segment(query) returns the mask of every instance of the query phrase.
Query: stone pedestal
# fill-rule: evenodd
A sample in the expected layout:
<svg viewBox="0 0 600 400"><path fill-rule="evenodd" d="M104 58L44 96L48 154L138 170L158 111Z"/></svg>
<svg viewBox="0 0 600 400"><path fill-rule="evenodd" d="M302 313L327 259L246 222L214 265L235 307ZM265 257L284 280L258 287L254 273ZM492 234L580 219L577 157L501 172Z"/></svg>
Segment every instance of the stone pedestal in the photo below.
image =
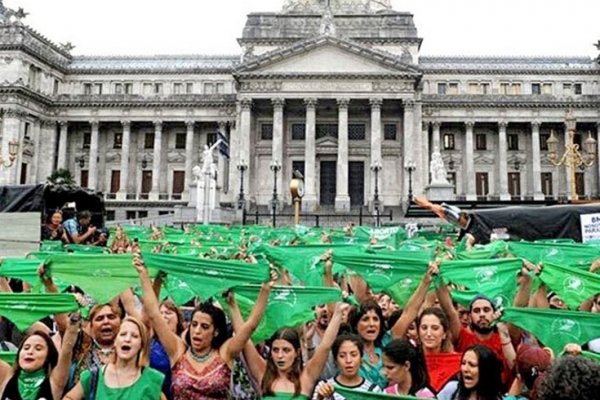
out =
<svg viewBox="0 0 600 400"><path fill-rule="evenodd" d="M427 199L431 201L451 201L455 199L454 189L453 185L444 183L433 183L427 186L425 191Z"/></svg>
<svg viewBox="0 0 600 400"><path fill-rule="evenodd" d="M204 206L204 183L201 179L200 181L191 182L188 187L190 196L189 197L188 207L192 207L196 209L197 215L197 221L201 222L203 218ZM219 208L220 200L220 189L217 185L216 180L211 179L209 189L209 202L208 207L211 212Z"/></svg>

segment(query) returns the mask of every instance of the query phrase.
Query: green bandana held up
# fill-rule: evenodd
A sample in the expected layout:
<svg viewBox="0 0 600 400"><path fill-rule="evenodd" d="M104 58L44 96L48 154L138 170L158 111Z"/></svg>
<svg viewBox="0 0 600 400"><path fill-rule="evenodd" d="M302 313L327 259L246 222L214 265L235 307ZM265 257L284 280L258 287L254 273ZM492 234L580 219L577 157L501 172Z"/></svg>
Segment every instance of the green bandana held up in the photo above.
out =
<svg viewBox="0 0 600 400"><path fill-rule="evenodd" d="M598 337L600 330L600 319L597 314L586 312L580 312L545 309L517 308L506 308L501 318L502 321L509 322L533 334L546 346L552 348L556 355L561 353L565 345L569 343L574 343L582 345Z"/></svg>
<svg viewBox="0 0 600 400"><path fill-rule="evenodd" d="M575 309L587 299L600 292L600 275L594 274L583 270L571 268L551 263L546 262L542 271L539 277L549 288L559 294L562 299L571 309Z"/></svg>
<svg viewBox="0 0 600 400"><path fill-rule="evenodd" d="M57 278L74 285L78 286L95 299L98 304L106 304L125 290L139 283L139 276L133 265L133 255L129 254L118 255L114 254L100 255L78 254L70 254L66 253L52 255L45 261L48 271L53 278ZM149 271L151 278L156 274Z"/></svg>
<svg viewBox="0 0 600 400"><path fill-rule="evenodd" d="M347 400L367 400L371 399L376 400L417 400L418 398L413 396L403 395L391 395L380 393L369 392L361 390L356 390L345 388L339 385L335 385L335 391L341 395Z"/></svg>
<svg viewBox="0 0 600 400"><path fill-rule="evenodd" d="M526 259L535 264L542 262L551 262L556 264L567 265L587 269L595 259L600 258L600 248L591 245L578 243L566 243L546 242L508 242L509 252L518 257Z"/></svg>
<svg viewBox="0 0 600 400"><path fill-rule="evenodd" d="M523 262L519 259L495 259L493 260L479 260L445 261L440 264L440 275L446 283L451 283L466 287L467 291L453 291L452 295L455 300L464 305L468 305L472 298L477 294L484 293L493 300L496 306L507 306L511 304L517 289L516 280L517 274L520 270Z"/></svg>
<svg viewBox="0 0 600 400"><path fill-rule="evenodd" d="M20 331L23 331L37 321L43 318L53 314L73 312L80 308L73 294L41 294L19 293L0 293L0 315L8 319L14 323Z"/></svg>
<svg viewBox="0 0 600 400"><path fill-rule="evenodd" d="M18 384L18 388L19 394L22 400L37 400L37 395L42 384L46 377L45 372L42 368L38 370L33 372L27 372L23 370L19 370Z"/></svg>
<svg viewBox="0 0 600 400"><path fill-rule="evenodd" d="M219 295L224 291L232 287L244 284L260 283L268 281L270 277L269 265L265 262L253 264L229 260L220 260L202 259L193 257L159 254L143 254L144 263L149 268L155 270L161 270L169 276L174 276L185 282L191 290L205 300L215 295ZM175 289L169 286L170 291Z"/></svg>
<svg viewBox="0 0 600 400"><path fill-rule="evenodd" d="M313 307L317 305L340 301L342 297L340 289L335 288L313 287L274 286L270 294L267 309L252 338L256 343L267 339L277 330L284 327L294 327L315 318ZM254 306L259 293L261 286L257 285L237 286L231 290L235 293L235 299L245 320ZM222 302L223 308L228 308L227 302Z"/></svg>

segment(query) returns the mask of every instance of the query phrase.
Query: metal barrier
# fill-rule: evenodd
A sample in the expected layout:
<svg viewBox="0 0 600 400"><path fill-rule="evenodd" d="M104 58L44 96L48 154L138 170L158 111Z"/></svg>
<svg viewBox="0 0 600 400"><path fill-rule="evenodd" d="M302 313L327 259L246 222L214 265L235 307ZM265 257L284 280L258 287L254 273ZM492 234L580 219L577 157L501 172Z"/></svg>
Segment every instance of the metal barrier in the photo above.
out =
<svg viewBox="0 0 600 400"><path fill-rule="evenodd" d="M358 226L361 226L365 220L373 220L374 225L380 226L382 219L389 219L390 222L393 221L393 212L390 208L389 212L383 214L379 213L364 213L361 207L358 213L316 213L312 214L300 213L300 220L303 225L321 227L325 221L327 226L343 226L350 222L358 222ZM278 225L278 219L288 219L289 225L293 225L294 213L281 213L277 214L269 213L260 213L257 208L254 212L248 212L243 209L242 220L242 225L256 224L257 225L261 224L274 226Z"/></svg>

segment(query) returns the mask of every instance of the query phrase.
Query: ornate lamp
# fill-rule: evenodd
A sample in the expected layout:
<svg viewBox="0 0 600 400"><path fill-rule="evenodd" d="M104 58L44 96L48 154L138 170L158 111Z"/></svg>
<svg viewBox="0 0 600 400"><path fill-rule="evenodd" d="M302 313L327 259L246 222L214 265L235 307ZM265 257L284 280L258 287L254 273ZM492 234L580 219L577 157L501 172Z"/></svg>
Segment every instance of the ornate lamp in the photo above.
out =
<svg viewBox="0 0 600 400"><path fill-rule="evenodd" d="M8 160L5 160L0 154L0 165L5 167L8 168L14 165L16 158L19 146L19 143L16 141L10 141L8 144L8 150L9 156Z"/></svg>

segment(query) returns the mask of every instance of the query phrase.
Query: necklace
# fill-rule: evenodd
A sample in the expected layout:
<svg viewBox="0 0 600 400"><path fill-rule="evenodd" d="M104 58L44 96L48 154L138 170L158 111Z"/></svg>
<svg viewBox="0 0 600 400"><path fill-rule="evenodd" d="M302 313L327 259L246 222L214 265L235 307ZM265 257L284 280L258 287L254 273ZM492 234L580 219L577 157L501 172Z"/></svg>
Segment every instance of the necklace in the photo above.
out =
<svg viewBox="0 0 600 400"><path fill-rule="evenodd" d="M212 350L208 350L210 351L206 354L204 355L200 355L196 354L190 347L189 352L189 353L193 360L199 363L203 363L210 359L210 358L212 354Z"/></svg>

